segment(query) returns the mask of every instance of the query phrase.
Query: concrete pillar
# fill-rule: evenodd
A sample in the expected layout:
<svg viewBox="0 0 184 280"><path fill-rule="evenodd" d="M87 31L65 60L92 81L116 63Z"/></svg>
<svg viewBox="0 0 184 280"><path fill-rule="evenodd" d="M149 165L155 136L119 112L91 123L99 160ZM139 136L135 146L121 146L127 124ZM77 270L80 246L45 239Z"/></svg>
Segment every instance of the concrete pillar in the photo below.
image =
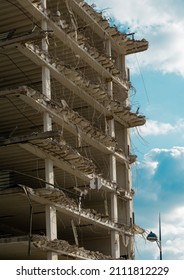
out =
<svg viewBox="0 0 184 280"><path fill-rule="evenodd" d="M133 224L133 202L134 201L130 200L128 201L127 201L126 205L127 219L127 223L131 225ZM131 191L132 187L132 172L130 164L129 166L130 167L126 169L126 187L129 192ZM130 237L129 242L128 248L128 252L129 258L134 259L134 237ZM130 152L130 129L125 129L128 131L124 134L126 135L125 142L127 147L129 147L129 154Z"/></svg>
<svg viewBox="0 0 184 280"><path fill-rule="evenodd" d="M118 69L119 69L121 73L120 76L122 80L127 81L129 80L129 72L127 68L126 67L125 55L123 54L122 54L118 56L117 63ZM129 98L128 98L126 99L125 100L123 105L125 106L129 106L130 105L129 102Z"/></svg>
<svg viewBox="0 0 184 280"><path fill-rule="evenodd" d="M120 241L119 234L117 231L113 230L112 232L111 230L111 254L114 259L118 259L120 256ZM116 194L112 193L111 196L111 218L113 222L117 223L118 221L118 199ZM116 170L116 158L114 155L110 155L109 161L110 163L110 180L116 183L117 179ZM115 137L115 122L113 118L107 118L106 124L107 128L107 133L113 137ZM106 52L110 60L112 55L111 50L111 41L107 39L106 44ZM112 81L108 81L107 84L109 98L113 98L113 85Z"/></svg>
<svg viewBox="0 0 184 280"><path fill-rule="evenodd" d="M130 152L130 144L131 146L130 139L130 129L128 128L124 128L121 146L127 156ZM122 182L125 188L129 191L131 191L132 187L132 178L131 167L130 164L127 168L127 166L122 166L123 169L124 167L125 173L124 171L125 177ZM126 218L125 220L128 225L132 224L133 220L132 222L133 216L132 218L133 212L133 203L131 200L126 202L125 212ZM120 70L122 74L122 77L124 80L127 79L126 70L126 66L125 55L120 55L118 59L118 65ZM134 238L130 236L129 241L127 248L128 257L131 259L135 258L134 257ZM130 102L129 99L129 95L125 103L126 106L129 106Z"/></svg>
<svg viewBox="0 0 184 280"><path fill-rule="evenodd" d="M121 54L123 55L119 55L118 58L118 62L117 60L118 67L121 72L121 77L124 81L126 78L126 74L125 59L125 55Z"/></svg>
<svg viewBox="0 0 184 280"><path fill-rule="evenodd" d="M56 210L55 208L48 205L46 205L46 234L49 240L53 240L57 238L57 221ZM42 66L42 93L49 99L51 99L51 88L50 71L46 66ZM49 159L45 159L45 181L53 185L54 183L54 175L53 162ZM48 113L44 113L43 119L44 131L51 131L52 129L52 120L49 115ZM42 40L42 50L47 53L48 51L48 41L47 34ZM57 254L53 252L48 252L47 255L47 259L53 260L57 260L58 258ZM42 28L45 32L48 29L47 22L44 18L42 21ZM45 10L47 6L47 0L42 0L41 3ZM46 187L50 187L52 185L47 184Z"/></svg>

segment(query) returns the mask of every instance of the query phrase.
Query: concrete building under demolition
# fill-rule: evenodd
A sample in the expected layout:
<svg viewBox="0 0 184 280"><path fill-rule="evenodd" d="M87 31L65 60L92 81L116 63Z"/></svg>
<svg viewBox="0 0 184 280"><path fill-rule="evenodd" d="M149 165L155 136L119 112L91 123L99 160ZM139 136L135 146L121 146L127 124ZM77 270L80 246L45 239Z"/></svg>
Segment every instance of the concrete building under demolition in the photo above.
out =
<svg viewBox="0 0 184 280"><path fill-rule="evenodd" d="M132 88L125 60L126 56L147 50L149 43L145 40L135 40L134 34L120 33L115 26L110 26L107 19L99 12L82 0L0 0L0 151L0 259L134 259L134 234L143 234L144 230L134 223L133 207L132 202L134 193L131 180L131 164L135 162L136 156L131 153L130 128L143 125L146 117L130 110L129 95Z"/></svg>

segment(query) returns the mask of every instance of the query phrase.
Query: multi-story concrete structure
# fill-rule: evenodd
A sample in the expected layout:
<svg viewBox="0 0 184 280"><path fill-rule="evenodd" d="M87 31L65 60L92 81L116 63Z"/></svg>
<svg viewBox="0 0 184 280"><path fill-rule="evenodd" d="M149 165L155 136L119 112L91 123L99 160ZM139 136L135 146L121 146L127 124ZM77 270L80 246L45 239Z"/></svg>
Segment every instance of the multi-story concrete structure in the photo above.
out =
<svg viewBox="0 0 184 280"><path fill-rule="evenodd" d="M148 43L144 40L135 40L132 34L122 34L114 27L110 27L107 20L82 0L43 0L39 1L29 0L0 0L0 7L0 164L0 259L63 259L67 258L80 259L134 259L134 234L142 230L134 225L132 204L133 194L131 179L131 165L137 158L131 153L129 128L145 124L145 117L130 111L129 94L131 87L128 69L125 62L125 56L148 49Z"/></svg>

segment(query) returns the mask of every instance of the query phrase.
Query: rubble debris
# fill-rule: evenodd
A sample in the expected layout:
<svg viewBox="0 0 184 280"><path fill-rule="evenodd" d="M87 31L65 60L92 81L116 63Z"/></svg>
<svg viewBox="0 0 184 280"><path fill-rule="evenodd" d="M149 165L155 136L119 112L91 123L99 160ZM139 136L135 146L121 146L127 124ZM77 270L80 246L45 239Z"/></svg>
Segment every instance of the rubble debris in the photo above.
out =
<svg viewBox="0 0 184 280"><path fill-rule="evenodd" d="M135 40L132 34L131 39L129 36L131 35L124 33L120 32L116 27L117 26L110 26L108 20L104 18L101 12L97 12L87 3L83 1L82 0L79 4L79 6L96 22L97 22L99 26L105 30L105 31L119 46L124 48L126 54L129 54L146 50L148 47L148 43L145 39L139 40Z"/></svg>
<svg viewBox="0 0 184 280"><path fill-rule="evenodd" d="M83 77L73 68L69 68L65 66L62 62L58 62L58 60L52 58L47 54L42 51L38 46L32 43L25 43L24 46L34 53L49 66L56 71L66 77L69 81L74 83L78 87L84 90L88 94L92 97L104 107L104 110L109 110L109 114L111 114L118 118L119 121L126 127L132 127L145 124L145 117L138 115L135 113L130 112L130 108L122 104L118 101L111 99L101 86L97 84L93 84Z"/></svg>
<svg viewBox="0 0 184 280"><path fill-rule="evenodd" d="M40 149L54 156L67 162L79 170L89 175L95 173L96 169L96 167L92 160L82 156L79 152L67 144L62 136L60 136L60 140L49 138L45 140L39 141L41 140L34 140L29 142L36 146Z"/></svg>
<svg viewBox="0 0 184 280"><path fill-rule="evenodd" d="M94 251L87 250L82 247L80 247L76 245L70 245L67 241L63 240L59 240L57 239L50 241L46 236L34 235L32 237L32 241L33 245L41 250L48 251L52 250L57 252L57 254L62 255L67 255L77 259L83 259L102 260L111 260L112 258L111 256L107 256L97 251L96 252Z"/></svg>
<svg viewBox="0 0 184 280"><path fill-rule="evenodd" d="M53 115L57 114L69 125L74 125L76 130L80 133L80 131L81 131L90 137L96 140L101 142L103 144L108 147L114 147L116 144L116 140L109 135L104 134L102 131L95 127L87 120L78 113L71 109L68 105L65 100L61 100L61 102L56 102L52 100L47 100L49 99L40 93L30 88L26 87L22 87L22 92L28 96L29 98L33 99L38 103L49 108L51 111L52 109Z"/></svg>
<svg viewBox="0 0 184 280"><path fill-rule="evenodd" d="M93 209L89 208L90 209L83 208L79 209L79 207L78 203L74 200L66 196L66 195L62 190L55 188L50 187L45 189L45 188L34 189L26 187L27 192L31 195L35 195L46 200L47 203L52 203L59 207L64 208L66 212L67 211L71 212L76 215L80 217L80 219L85 218L90 219L93 223L97 223L102 226L114 228L123 234L129 235L131 236L132 235L130 226L127 226L124 224L115 223L108 218L110 217L104 216L104 214L99 213Z"/></svg>

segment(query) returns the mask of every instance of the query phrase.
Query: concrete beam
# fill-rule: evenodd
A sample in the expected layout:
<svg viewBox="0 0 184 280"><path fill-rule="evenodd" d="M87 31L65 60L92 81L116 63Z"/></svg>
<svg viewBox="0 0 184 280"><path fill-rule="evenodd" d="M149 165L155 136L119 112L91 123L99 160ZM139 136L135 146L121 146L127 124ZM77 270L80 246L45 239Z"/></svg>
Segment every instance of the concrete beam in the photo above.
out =
<svg viewBox="0 0 184 280"><path fill-rule="evenodd" d="M115 84L128 90L128 87L124 81L114 76L104 67L95 59L88 54L90 53L78 45L77 41L73 39L53 21L48 17L46 13L46 9L44 10L40 5L39 8L35 6L37 5L33 5L31 1L27 0L17 0L28 12L32 14L32 16L38 20L44 19L46 20L53 31L55 36L65 44L75 53L79 55L80 55L81 60L82 59L105 79L111 79Z"/></svg>
<svg viewBox="0 0 184 280"><path fill-rule="evenodd" d="M43 151L34 145L25 143L23 144L19 144L20 147L27 151L44 160L45 158L52 160L54 165L63 170L82 180L88 184L97 178L100 180L100 184L99 188L104 188L105 190L113 192L123 199L127 200L132 199L132 194L122 188L119 189L116 184L108 181L100 177L95 174L88 175L75 168L70 164L63 160L59 159L54 156L50 155L50 154ZM98 189L98 186L95 185L93 188Z"/></svg>
<svg viewBox="0 0 184 280"><path fill-rule="evenodd" d="M0 146L4 146L20 143L26 143L32 140L43 139L44 139L56 136L58 135L58 132L52 131L48 131L46 132L40 133L36 133L33 135L23 135L15 137L11 137L0 141Z"/></svg>
<svg viewBox="0 0 184 280"><path fill-rule="evenodd" d="M56 107L61 109L59 110L58 111L53 108L54 104L54 102L52 106L49 106L49 102L45 101L43 95L39 94L28 88L27 89L27 94L20 94L19 98L31 106L35 109L37 109L41 112L47 112L52 118L55 122L63 127L76 136L80 133L81 137L86 140L84 141L87 143L106 154L113 154L117 157L118 162L128 164L129 160L124 154L116 152L114 148L113 147L115 143L110 143L110 138L109 141L109 145L111 145L111 147L105 145L103 139L97 139L93 138L93 134L88 133L90 132L85 132L85 127L84 129L79 125L73 124L71 120L68 116L67 114L62 115L62 112L59 113L60 110L62 110L62 107L59 107L59 103ZM105 137L105 133L99 132L101 137ZM68 114L72 114L72 113L71 109L68 113ZM37 95L37 98L34 99L34 95ZM85 119L81 119L83 120L84 123ZM106 136L107 139L109 137L107 136ZM87 119L86 123L88 123ZM65 112L67 109L66 107ZM94 134L97 135L97 133ZM75 113L74 111L73 114ZM80 120L80 115L79 118Z"/></svg>
<svg viewBox="0 0 184 280"><path fill-rule="evenodd" d="M122 34L118 32L116 28L111 28L107 22L107 20L103 20L101 15L94 11L93 8L83 1L79 0L68 0L74 12L84 20L98 36L104 40L110 40L112 45L112 49L118 54L124 54L124 55L138 52L145 51L148 47L148 42L145 40L139 41L141 40L133 40L127 39L127 35L126 34Z"/></svg>
<svg viewBox="0 0 184 280"><path fill-rule="evenodd" d="M137 116L136 114L132 113L126 108L125 109L119 105L113 100L108 99L105 92L101 92L106 95L100 100L98 100L98 94L99 88L95 89L95 85L91 84L88 88L87 82L83 80L77 72L60 65L60 64L56 65L56 63L51 61L49 57L42 52L42 50L31 44L27 44L24 46L19 44L18 47L19 51L29 58L35 63L40 66L44 65L48 67L50 71L52 76L59 82L67 88L76 94L96 110L103 114L107 116L112 116L113 114L114 119L126 127L132 127L135 122L135 126L139 125L143 125L145 122L145 118L142 116ZM105 104L103 106L103 100ZM80 79L80 82L77 80ZM113 106L115 106L113 110Z"/></svg>
<svg viewBox="0 0 184 280"><path fill-rule="evenodd" d="M79 210L78 207L62 204L58 202L55 202L50 199L50 195L45 196L44 193L44 189L42 189L43 196L40 191L35 189L27 188L28 193L29 191L30 199L31 199L41 204L49 204L53 206L60 212L65 213L73 218L80 218L81 221L94 224L102 228L109 230L109 229L116 230L120 233L124 234L128 236L132 236L131 230L126 230L122 224L122 226L113 222L108 219L100 218L100 214L96 213L97 214L94 214L88 210L83 208Z"/></svg>
<svg viewBox="0 0 184 280"><path fill-rule="evenodd" d="M50 154L43 151L34 145L30 144L19 144L20 147L24 149L38 157L43 159L47 159L45 158L52 160L54 165L63 170L64 170L69 173L79 178L85 182L89 183L92 176L90 176L81 172L75 168L65 161L57 158L51 155Z"/></svg>
<svg viewBox="0 0 184 280"><path fill-rule="evenodd" d="M104 114L107 110L98 102L96 102L96 100L88 94L86 93L87 92L75 84L74 83L71 79L67 78L67 76L63 73L55 68L55 66L48 62L28 48L22 45L18 45L18 47L19 51L29 58L35 63L40 66L45 65L50 69L52 77L54 78L63 85L70 90L76 94L85 101L97 110L102 113L103 112Z"/></svg>
<svg viewBox="0 0 184 280"><path fill-rule="evenodd" d="M41 33L34 33L21 35L17 34L17 36L10 39L4 40L0 42L0 47L7 47L5 48L9 47L12 47L12 45L16 45L17 43L21 43L26 42L31 40L35 40L42 39L44 37L44 33L43 32Z"/></svg>

